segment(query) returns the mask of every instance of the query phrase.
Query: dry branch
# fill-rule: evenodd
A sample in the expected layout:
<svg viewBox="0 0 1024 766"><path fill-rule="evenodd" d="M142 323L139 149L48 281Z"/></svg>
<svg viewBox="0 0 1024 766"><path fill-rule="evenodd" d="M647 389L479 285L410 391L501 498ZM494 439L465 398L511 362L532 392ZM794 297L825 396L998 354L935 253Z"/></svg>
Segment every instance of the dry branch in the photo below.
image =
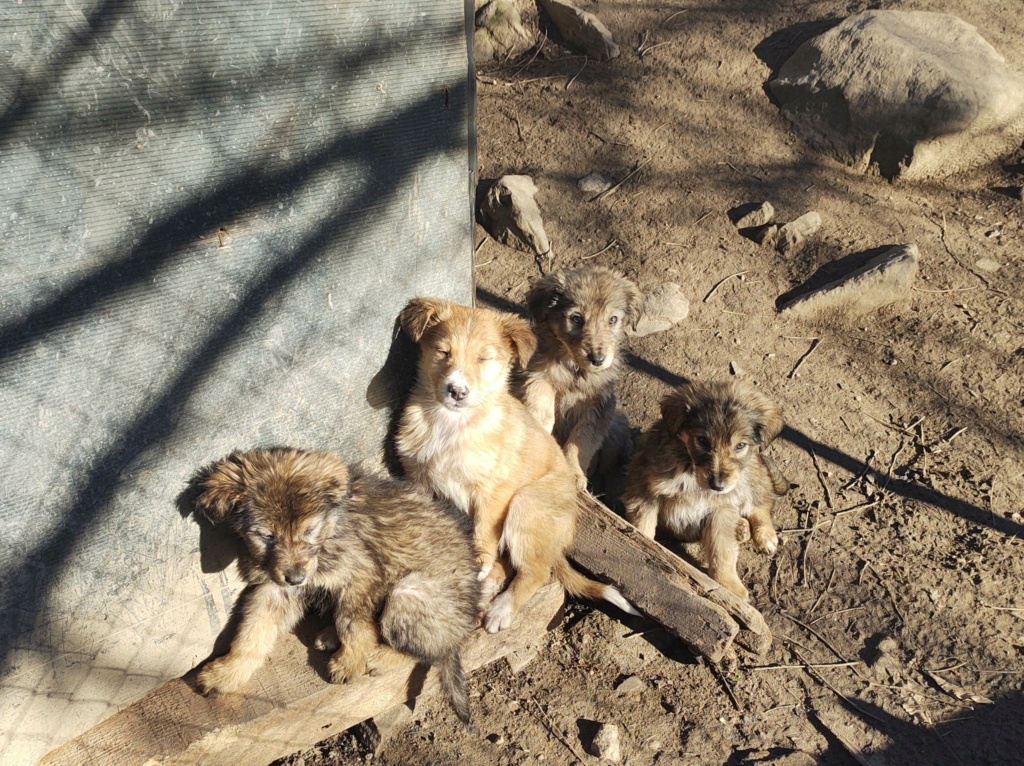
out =
<svg viewBox="0 0 1024 766"><path fill-rule="evenodd" d="M283 637L270 661L260 671L249 692L208 699L194 691L194 672L166 683L87 732L55 750L41 761L48 766L93 763L115 766L150 763L215 766L263 766L277 758L313 744L422 693L432 693L437 687L434 670L425 675L411 658L401 667L375 677L365 676L339 687L322 680L310 665L307 649L293 636ZM563 590L557 585L548 585L530 600L509 630L493 636L479 630L472 635L463 653L464 665L469 672L537 641L564 603Z"/></svg>
<svg viewBox="0 0 1024 766"><path fill-rule="evenodd" d="M655 542L645 537L630 524L613 513L592 497L581 494L576 540L571 556L578 564L603 580L611 582L641 611L664 626L692 650L714 662L720 662L735 638L743 647L762 654L771 644L771 633L762 616L753 606L739 599L708 576Z"/></svg>

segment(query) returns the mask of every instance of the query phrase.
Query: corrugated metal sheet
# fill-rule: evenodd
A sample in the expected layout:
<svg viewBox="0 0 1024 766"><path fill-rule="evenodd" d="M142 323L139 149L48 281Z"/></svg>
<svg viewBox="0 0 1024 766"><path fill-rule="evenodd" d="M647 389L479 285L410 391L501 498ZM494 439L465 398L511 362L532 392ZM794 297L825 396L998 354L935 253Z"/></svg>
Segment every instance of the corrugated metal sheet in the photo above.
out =
<svg viewBox="0 0 1024 766"><path fill-rule="evenodd" d="M380 371L391 350L394 317L409 296L429 293L471 301L472 84L463 0L192 0L99 1L37 0L0 6L0 406L0 614L0 760L27 763L207 656L229 613L236 585L229 572L201 573L197 527L175 508L175 498L197 466L234 448L283 443L337 449L354 461L380 453L392 388Z"/></svg>

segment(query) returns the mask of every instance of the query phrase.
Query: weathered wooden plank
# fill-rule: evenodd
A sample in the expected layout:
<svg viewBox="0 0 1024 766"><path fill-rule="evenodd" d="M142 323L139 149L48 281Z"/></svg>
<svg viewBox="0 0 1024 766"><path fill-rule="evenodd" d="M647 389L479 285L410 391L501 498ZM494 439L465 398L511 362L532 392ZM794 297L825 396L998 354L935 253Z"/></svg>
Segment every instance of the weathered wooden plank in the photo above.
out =
<svg viewBox="0 0 1024 766"><path fill-rule="evenodd" d="M139 701L47 755L41 763L53 766L102 763L106 766L135 766L146 763L216 766L263 766L275 759L308 746L419 695L432 693L438 688L434 670L426 673L411 659L404 665L379 676L360 678L340 687L325 682L310 665L310 651L292 636L282 638L274 654L254 680L250 692L208 699L195 692L194 672L164 684ZM523 609L511 629L496 635L475 631L462 656L468 673L539 640L563 604L563 590L553 583L538 592Z"/></svg>
<svg viewBox="0 0 1024 766"><path fill-rule="evenodd" d="M576 538L571 557L581 566L600 578L613 584L640 610L666 627L693 651L715 662L722 659L734 640L754 652L763 653L771 644L771 633L762 616L753 606L740 600L707 575L681 559L659 544L643 536L629 523L609 510L592 496L581 494Z"/></svg>

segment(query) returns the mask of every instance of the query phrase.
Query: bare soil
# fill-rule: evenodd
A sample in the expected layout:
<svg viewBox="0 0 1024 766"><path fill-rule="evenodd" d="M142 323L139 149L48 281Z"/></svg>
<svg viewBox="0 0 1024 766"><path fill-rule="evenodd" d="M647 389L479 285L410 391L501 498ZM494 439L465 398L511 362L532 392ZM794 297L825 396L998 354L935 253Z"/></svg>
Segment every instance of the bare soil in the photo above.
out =
<svg viewBox="0 0 1024 766"><path fill-rule="evenodd" d="M474 728L465 730L440 699L420 700L413 721L375 753L348 733L286 761L298 765L373 759L382 764L440 763L555 764L598 762L585 751L597 721L617 724L625 763L1005 764L1024 759L1024 534L1024 438L1024 334L1022 217L1024 204L999 190L1024 183L1019 154L972 173L932 183L902 183L854 173L802 144L765 93L764 82L800 43L845 16L871 7L945 11L973 23L1016 69L1024 68L1024 13L1012 0L919 0L912 2L749 0L657 2L650 0L581 1L613 30L623 54L612 62L588 61L551 40L507 62L479 68L479 177L524 173L534 178L558 268L593 263L621 270L643 289L674 280L691 296L691 316L669 331L635 340L619 391L622 406L638 430L657 419L659 399L679 377L720 378L735 370L782 403L789 427L770 452L796 486L775 516L783 544L774 559L743 549L740 574L776 635L767 657L742 655L719 669L697 661L654 624L574 603L562 623L538 644L538 657L517 675L503 661L472 677ZM916 289L901 302L868 317L813 325L785 324L776 317L776 300L841 258L854 265L876 247L916 242L922 254ZM825 221L822 230L796 255L783 257L738 235L727 211L767 199L784 221L816 209ZM531 255L496 243L478 228L477 281L479 303L516 310L538 268ZM593 202L576 181L594 171L619 180L646 163L612 195ZM615 686L630 675L643 682L633 693L618 693ZM1001 264L994 273L975 266L983 258ZM537 32L536 12L525 23Z"/></svg>

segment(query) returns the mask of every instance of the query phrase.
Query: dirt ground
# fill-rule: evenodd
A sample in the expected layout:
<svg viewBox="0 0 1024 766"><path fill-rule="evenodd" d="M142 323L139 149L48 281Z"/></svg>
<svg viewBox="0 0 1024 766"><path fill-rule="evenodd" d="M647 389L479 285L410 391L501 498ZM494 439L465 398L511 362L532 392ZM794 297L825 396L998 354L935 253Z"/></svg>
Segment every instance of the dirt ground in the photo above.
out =
<svg viewBox="0 0 1024 766"><path fill-rule="evenodd" d="M348 733L285 761L294 765L364 760L387 764L432 763L562 764L598 762L585 751L596 721L618 725L624 763L1020 764L1024 747L1024 541L1022 406L1024 402L1023 203L995 189L1023 183L1021 155L942 182L909 184L857 174L813 151L796 137L762 88L769 76L803 40L851 13L877 7L951 12L973 24L1018 69L1024 68L1024 13L1012 0L921 0L914 2L720 0L716 2L606 0L579 4L599 14L621 44L621 57L608 63L582 59L551 40L507 62L478 68L479 177L521 173L533 176L559 268L595 263L621 270L644 290L667 280L682 284L692 301L690 317L669 331L636 339L619 389L621 405L638 430L655 421L659 399L679 377L730 377L730 365L782 404L789 428L770 452L796 487L775 516L784 543L774 559L743 549L740 574L776 636L767 657L744 655L717 671L686 653L654 624L576 603L540 645L537 658L516 675L504 661L472 676L474 729L464 729L441 700L421 700L410 723L375 752ZM808 326L777 319L775 300L835 259L898 243L917 243L922 257L917 287L906 299L867 318ZM825 222L820 233L795 256L784 257L739 236L726 213L739 204L771 200L783 221L815 209ZM495 243L478 228L477 283L481 305L518 306L538 268L530 255ZM614 195L593 203L576 182L593 171L618 180L646 162ZM974 266L982 258L1002 264L994 273ZM630 693L615 690L629 676Z"/></svg>

